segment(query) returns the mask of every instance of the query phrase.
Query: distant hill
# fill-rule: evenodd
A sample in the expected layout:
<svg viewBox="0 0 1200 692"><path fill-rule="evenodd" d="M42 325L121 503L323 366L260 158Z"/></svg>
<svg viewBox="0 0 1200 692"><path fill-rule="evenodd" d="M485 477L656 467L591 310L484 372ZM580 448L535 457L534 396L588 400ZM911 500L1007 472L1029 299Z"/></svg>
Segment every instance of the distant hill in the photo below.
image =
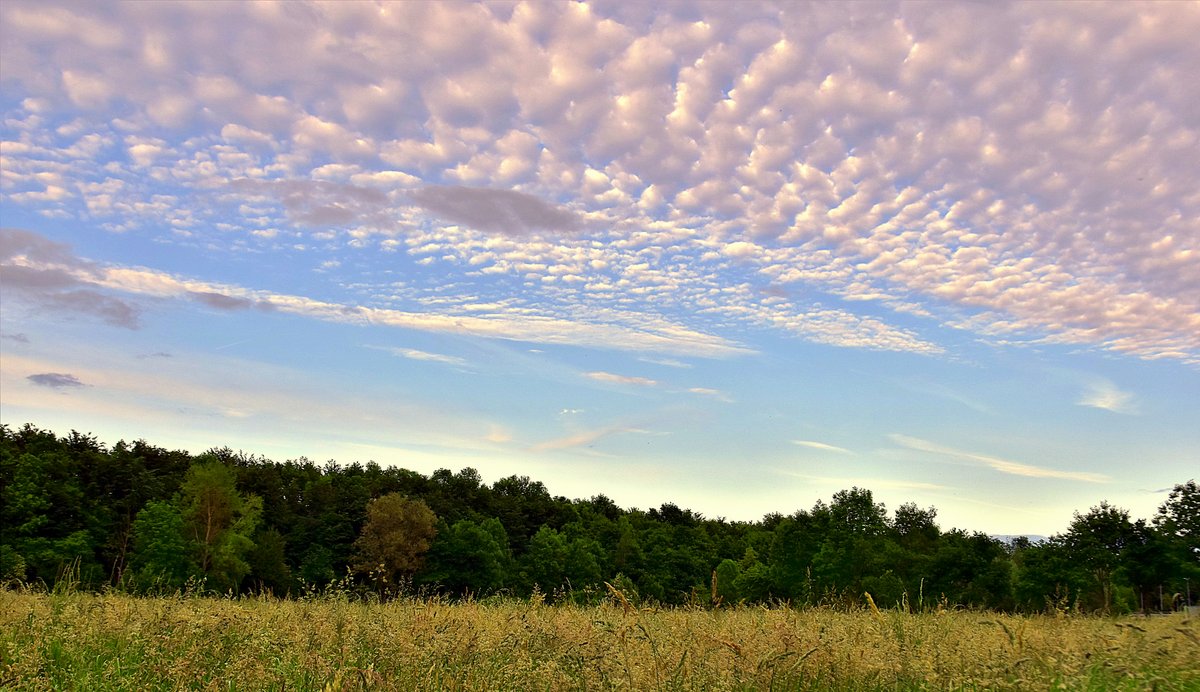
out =
<svg viewBox="0 0 1200 692"><path fill-rule="evenodd" d="M1027 538L1032 543L1037 543L1046 540L1046 536L1036 535L1002 535L992 534L991 537L1006 544L1011 544L1015 539L1022 538Z"/></svg>

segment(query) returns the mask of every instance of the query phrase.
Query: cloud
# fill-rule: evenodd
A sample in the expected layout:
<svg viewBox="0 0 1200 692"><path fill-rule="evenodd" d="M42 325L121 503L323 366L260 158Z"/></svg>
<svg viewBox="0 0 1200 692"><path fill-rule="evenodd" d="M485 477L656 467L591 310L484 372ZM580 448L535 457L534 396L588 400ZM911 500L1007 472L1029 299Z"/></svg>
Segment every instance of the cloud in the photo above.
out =
<svg viewBox="0 0 1200 692"><path fill-rule="evenodd" d="M910 449L936 454L988 467L1000 473L1035 478L1045 478L1071 480L1093 483L1104 483L1110 481L1107 475L1087 472L1063 471L1045 468L975 453L955 449L917 438L899 434L892 434L887 437L897 444Z"/></svg>
<svg viewBox="0 0 1200 692"><path fill-rule="evenodd" d="M502 444L512 441L513 437L511 431L504 427L496 424L491 424L488 429L488 433L483 438L488 442L496 444Z"/></svg>
<svg viewBox="0 0 1200 692"><path fill-rule="evenodd" d="M274 308L268 301L257 301L241 297L228 295L221 293L209 291L191 291L186 294L197 301L209 307L226 311L231 311L255 308L268 310Z"/></svg>
<svg viewBox="0 0 1200 692"><path fill-rule="evenodd" d="M430 186L411 193L412 201L422 208L450 222L464 225L481 231L511 235L526 235L535 231L571 232L580 228L583 222L576 214L549 204L530 194L509 190L452 186Z"/></svg>
<svg viewBox="0 0 1200 692"><path fill-rule="evenodd" d="M318 253L347 248L409 253L450 276L490 279L488 291L505 294L516 276L526 294L562 305L626 303L677 317L690 328L762 326L824 345L944 355L933 329L960 329L998 344L1073 344L1142 358L1200 362L1200 199L1188 182L1200 178L1200 141L1192 124L1200 15L1193 3L1055 3L874 6L823 4L726 8L720 3L650 12L617 4L542 6L290 3L276 12L251 4L216 12L204 4L177 3L150 14L120 3L49 7L13 0L0 8L10 36L0 48L16 106L5 122L4 202L56 218L94 221L110 231L163 227L159 242L240 251ZM467 241L410 243L427 215L521 245L487 256ZM743 296L742 285L776 286L770 299ZM787 296L834 295L837 308ZM900 326L893 315L928 320L922 329ZM561 242L538 246L541 231Z"/></svg>
<svg viewBox="0 0 1200 692"><path fill-rule="evenodd" d="M1106 380L1097 380L1090 384L1079 400L1078 405L1101 409L1116 413L1127 414L1137 413L1138 409L1136 399L1132 393L1120 390L1112 383Z"/></svg>
<svg viewBox="0 0 1200 692"><path fill-rule="evenodd" d="M64 314L81 314L98 318L111 325L131 329L138 329L140 308L132 304L101 291L95 280L103 274L101 269L76 257L67 245L51 241L37 234L18 229L4 228L0 230L0 270L3 274L4 287L8 295L27 301L37 307Z"/></svg>
<svg viewBox="0 0 1200 692"><path fill-rule="evenodd" d="M61 373L38 373L27 376L27 380L37 385L57 389L82 387L87 386L75 376L71 374Z"/></svg>
<svg viewBox="0 0 1200 692"><path fill-rule="evenodd" d="M485 315L433 310L417 312L320 301L303 296L252 290L228 285L183 279L150 269L111 267L105 270L102 283L106 288L162 298L190 296L195 293L211 293L254 300L256 304L269 304L275 311L324 321L387 326L439 333L448 333L549 344L585 345L599 348L675 354L693 357L721 358L752 354L752 350L723 338L686 328L661 318L648 318L644 315L609 312L572 318L541 314L522 309L497 311Z"/></svg>
<svg viewBox="0 0 1200 692"><path fill-rule="evenodd" d="M0 338L8 339L18 343L26 344L30 343L28 336L23 333L0 333Z"/></svg>
<svg viewBox="0 0 1200 692"><path fill-rule="evenodd" d="M712 398L725 403L733 403L733 399L723 392L716 389L704 387L692 387L687 389L688 392L695 394Z"/></svg>
<svg viewBox="0 0 1200 692"><path fill-rule="evenodd" d="M416 349L396 347L371 347L374 348L379 348L400 357L419 361L434 362L463 367L469 365L465 359L459 357L428 352Z"/></svg>
<svg viewBox="0 0 1200 692"><path fill-rule="evenodd" d="M625 434L648 434L647 430L623 425L612 425L599 428L581 431L533 445L530 449L535 452L555 451L583 447L590 447L600 440L614 435Z"/></svg>
<svg viewBox="0 0 1200 692"><path fill-rule="evenodd" d="M655 380L643 377L619 375L602 371L594 371L585 373L585 377L601 382L614 384L640 386L641 387L657 387L660 383Z"/></svg>
<svg viewBox="0 0 1200 692"><path fill-rule="evenodd" d="M643 357L638 359L643 362L675 368L689 368L693 367L692 364L675 359L667 358L659 358Z"/></svg>
<svg viewBox="0 0 1200 692"><path fill-rule="evenodd" d="M323 180L261 180L239 177L229 183L229 191L240 194L249 194L276 200L283 208L287 221L298 226L317 228L363 226L379 229L391 229L397 222L390 210L388 193L379 189ZM352 167L349 172L358 170Z"/></svg>
<svg viewBox="0 0 1200 692"><path fill-rule="evenodd" d="M873 489L885 488L890 489L917 490L946 490L948 486L933 483L882 478L842 477L823 476L806 474L785 470L780 470L776 472L786 476L804 479L835 486L846 487L869 487Z"/></svg>
<svg viewBox="0 0 1200 692"><path fill-rule="evenodd" d="M793 444L822 451L827 451L845 454L853 454L848 449L820 442L807 440L792 440Z"/></svg>

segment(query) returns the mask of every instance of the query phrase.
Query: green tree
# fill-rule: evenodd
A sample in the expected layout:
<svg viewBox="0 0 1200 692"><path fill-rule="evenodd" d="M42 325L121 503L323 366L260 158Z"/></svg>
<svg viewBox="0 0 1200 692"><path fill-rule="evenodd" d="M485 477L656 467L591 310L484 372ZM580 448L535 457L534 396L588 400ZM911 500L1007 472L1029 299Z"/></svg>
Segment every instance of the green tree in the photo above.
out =
<svg viewBox="0 0 1200 692"><path fill-rule="evenodd" d="M392 591L420 569L437 531L437 518L423 501L409 499L398 493L391 493L370 501L366 508L367 516L360 535L354 544L356 552L353 568L360 573L373 573L382 591Z"/></svg>
<svg viewBox="0 0 1200 692"><path fill-rule="evenodd" d="M254 547L252 538L260 519L262 503L257 496L244 497L236 490L234 473L229 467L219 461L208 461L190 466L183 484L181 501L185 525L197 551L197 562L202 572L212 580L213 586L219 590L236 589L251 569L244 556Z"/></svg>
<svg viewBox="0 0 1200 692"><path fill-rule="evenodd" d="M728 558L721 561L715 570L713 576L715 597L720 603L729 604L735 604L739 601L738 581L741 576L741 569L738 563Z"/></svg>
<svg viewBox="0 0 1200 692"><path fill-rule="evenodd" d="M459 595L472 594L487 594L502 586L507 576L504 569L507 558L507 550L497 539L494 527L485 526L467 518L448 526L441 522L428 554L425 567L416 577L420 583L439 586L447 592Z"/></svg>
<svg viewBox="0 0 1200 692"><path fill-rule="evenodd" d="M778 597L804 603L812 603L816 597L812 575L812 564L826 533L827 521L822 521L820 512L826 508L819 500L814 509L817 516L801 510L786 518L779 518L775 524L768 563L773 583L768 590ZM743 565L743 574L751 573L751 565Z"/></svg>
<svg viewBox="0 0 1200 692"><path fill-rule="evenodd" d="M542 526L530 540L528 549L520 561L520 584L526 591L531 590L535 587L545 594L550 594L563 585L566 579L567 542L558 531L548 526Z"/></svg>
<svg viewBox="0 0 1200 692"><path fill-rule="evenodd" d="M1164 589L1175 585L1170 582L1181 570L1180 554L1175 550L1170 537L1154 529L1143 520L1137 520L1133 527L1133 538L1125 550L1118 574L1121 580L1128 582L1134 589L1137 601L1136 605L1144 611L1171 606L1160 601L1159 595Z"/></svg>
<svg viewBox="0 0 1200 692"><path fill-rule="evenodd" d="M1185 483L1176 485L1170 492L1167 500L1160 506L1154 519L1154 525L1168 535L1182 541L1189 549L1194 560L1200 561L1200 488L1194 479Z"/></svg>
<svg viewBox="0 0 1200 692"><path fill-rule="evenodd" d="M1090 579L1087 568L1078 562L1061 536L1054 536L1046 540L1018 548L1011 557L1016 568L1015 581L1015 594L1018 607L1028 611L1055 611L1073 609L1078 606L1082 595L1089 585Z"/></svg>
<svg viewBox="0 0 1200 692"><path fill-rule="evenodd" d="M1182 594L1185 599L1190 594L1193 604L1200 595L1200 543L1200 489L1194 479L1185 483L1176 485L1160 507L1153 521L1154 527L1166 543L1171 560L1175 561L1175 566L1167 570L1170 574L1165 580L1172 591ZM1139 555L1147 559L1152 550L1142 550ZM1149 573L1163 567L1160 563L1158 567L1142 571Z"/></svg>
<svg viewBox="0 0 1200 692"><path fill-rule="evenodd" d="M196 574L197 566L192 558L196 548L186 535L183 516L173 503L166 501L151 501L137 514L132 526L132 547L130 563L136 585L142 589L153 589L164 588L169 590L181 588L188 578Z"/></svg>
<svg viewBox="0 0 1200 692"><path fill-rule="evenodd" d="M1073 558L1092 575L1092 587L1085 595L1085 604L1088 608L1108 611L1114 606L1114 574L1126 558L1126 551L1135 540L1135 529L1126 510L1101 502L1100 506L1092 507L1086 515L1076 512L1069 528L1064 537L1065 543Z"/></svg>
<svg viewBox="0 0 1200 692"><path fill-rule="evenodd" d="M281 595L291 592L295 585L291 569L286 561L286 538L276 529L259 530L254 539L254 546L245 557L250 567L254 585L258 591Z"/></svg>

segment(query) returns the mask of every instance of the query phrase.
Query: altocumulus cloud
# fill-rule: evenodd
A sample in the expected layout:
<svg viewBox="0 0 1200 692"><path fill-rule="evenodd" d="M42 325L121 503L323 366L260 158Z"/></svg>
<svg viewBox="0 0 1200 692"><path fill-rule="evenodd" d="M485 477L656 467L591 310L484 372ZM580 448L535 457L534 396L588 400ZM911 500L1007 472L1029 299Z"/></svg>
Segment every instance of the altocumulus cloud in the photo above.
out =
<svg viewBox="0 0 1200 692"><path fill-rule="evenodd" d="M582 221L572 212L549 204L532 195L511 190L454 186L430 186L411 193L411 198L417 205L447 221L464 225L481 231L514 235L523 235L540 230L568 232L578 230Z"/></svg>

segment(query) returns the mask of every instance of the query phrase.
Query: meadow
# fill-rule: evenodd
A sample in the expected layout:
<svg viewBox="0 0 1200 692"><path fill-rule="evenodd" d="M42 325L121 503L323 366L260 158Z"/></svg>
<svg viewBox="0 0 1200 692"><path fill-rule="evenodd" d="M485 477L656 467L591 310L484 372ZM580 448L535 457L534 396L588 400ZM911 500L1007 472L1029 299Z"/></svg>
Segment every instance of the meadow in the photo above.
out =
<svg viewBox="0 0 1200 692"><path fill-rule="evenodd" d="M615 597L597 605L546 604L536 598L453 602L442 599L402 599L384 603L329 596L297 600L108 594L1 591L0 596L0 689L39 690L746 690L769 689L792 690L1200 690L1200 622L1182 614L1145 618L1103 618L1068 614L1019 616L950 609L917 614L896 610L763 607L638 609Z"/></svg>

